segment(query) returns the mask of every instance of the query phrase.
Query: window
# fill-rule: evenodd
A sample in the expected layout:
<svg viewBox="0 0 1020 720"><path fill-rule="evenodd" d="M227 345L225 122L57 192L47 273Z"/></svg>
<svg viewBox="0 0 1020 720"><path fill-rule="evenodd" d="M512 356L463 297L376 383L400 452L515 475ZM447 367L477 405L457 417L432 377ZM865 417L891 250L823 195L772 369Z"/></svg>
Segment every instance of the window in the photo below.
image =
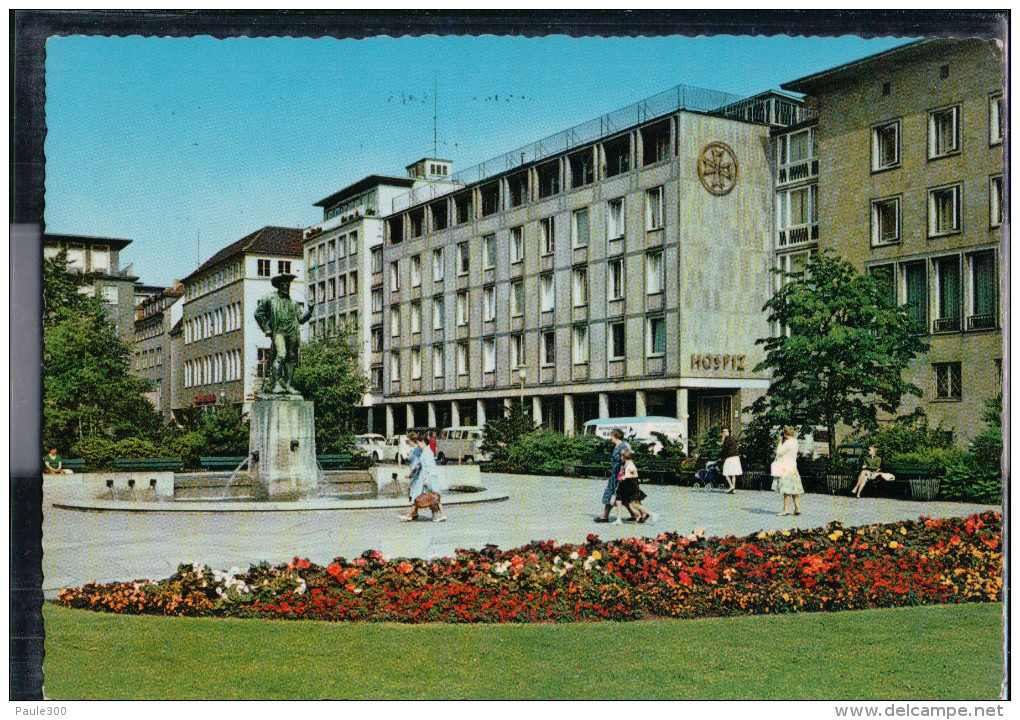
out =
<svg viewBox="0 0 1020 720"><path fill-rule="evenodd" d="M393 350L390 354L390 376L391 382L400 382L400 358L399 351Z"/></svg>
<svg viewBox="0 0 1020 720"><path fill-rule="evenodd" d="M322 281L317 284L317 302L321 304L326 301L326 290L325 283L326 282Z"/></svg>
<svg viewBox="0 0 1020 720"><path fill-rule="evenodd" d="M383 262L382 252L380 248L375 248L370 251L371 263L371 271L374 273L378 273L382 272Z"/></svg>
<svg viewBox="0 0 1020 720"><path fill-rule="evenodd" d="M271 260L267 259L257 259L257 273L259 277L267 277L271 276Z"/></svg>
<svg viewBox="0 0 1020 720"><path fill-rule="evenodd" d="M434 296L432 303L432 325L434 330L442 330L444 322L445 304L443 296Z"/></svg>
<svg viewBox="0 0 1020 720"><path fill-rule="evenodd" d="M538 198L544 198L559 193L560 160L554 159L537 167L536 171L538 183Z"/></svg>
<svg viewBox="0 0 1020 720"><path fill-rule="evenodd" d="M401 325L400 310L398 305L392 305L390 311L390 315L391 337L398 337L401 332Z"/></svg>
<svg viewBox="0 0 1020 720"><path fill-rule="evenodd" d="M317 264L321 266L325 264L325 244L321 244L317 246Z"/></svg>
<svg viewBox="0 0 1020 720"><path fill-rule="evenodd" d="M440 378L444 376L444 353L443 346L438 344L433 346L432 351L432 359L433 377Z"/></svg>
<svg viewBox="0 0 1020 720"><path fill-rule="evenodd" d="M900 124L898 120L872 128L872 170L877 171L898 166L900 161L899 132Z"/></svg>
<svg viewBox="0 0 1020 720"><path fill-rule="evenodd" d="M623 197L607 201L607 236L610 240L623 237L625 233L624 199Z"/></svg>
<svg viewBox="0 0 1020 720"><path fill-rule="evenodd" d="M528 176L526 172L522 172L508 178L508 183L511 207L516 207L522 205L527 199L528 195L527 191L528 181Z"/></svg>
<svg viewBox="0 0 1020 720"><path fill-rule="evenodd" d="M524 293L522 280L517 280L510 283L511 307L511 313L513 317L517 317L523 315L524 309Z"/></svg>
<svg viewBox="0 0 1020 720"><path fill-rule="evenodd" d="M541 334L541 346L540 359L542 366L551 366L555 364L555 331L549 330Z"/></svg>
<svg viewBox="0 0 1020 720"><path fill-rule="evenodd" d="M588 329L586 325L578 325L573 327L572 332L572 351L574 364L586 364L589 360L589 352Z"/></svg>
<svg viewBox="0 0 1020 720"><path fill-rule="evenodd" d="M418 238L423 234L424 226L424 209L418 209L408 213L410 238Z"/></svg>
<svg viewBox="0 0 1020 720"><path fill-rule="evenodd" d="M327 242L327 256L329 261L332 261L336 259L336 241L332 239ZM346 244L346 236L340 237L341 247L343 248ZM344 252L340 254L343 256Z"/></svg>
<svg viewBox="0 0 1020 720"><path fill-rule="evenodd" d="M382 310L383 301L382 290L378 288L371 290L371 306L372 312L381 312Z"/></svg>
<svg viewBox="0 0 1020 720"><path fill-rule="evenodd" d="M546 274L541 276L540 282L541 288L541 311L544 312L552 311L555 306L555 295L554 278L552 274Z"/></svg>
<svg viewBox="0 0 1020 720"><path fill-rule="evenodd" d="M483 320L487 322L495 319L495 286L488 286L483 289Z"/></svg>
<svg viewBox="0 0 1020 720"><path fill-rule="evenodd" d="M936 295L936 306L935 331L939 332L960 330L960 303L961 297L959 256L954 255L947 257L939 258L933 261L935 275Z"/></svg>
<svg viewBox="0 0 1020 720"><path fill-rule="evenodd" d="M436 232L448 228L448 207L446 199L433 203L430 207L433 228Z"/></svg>
<svg viewBox="0 0 1020 720"><path fill-rule="evenodd" d="M572 240L572 247L577 248L586 247L589 242L589 212L588 208L583 208L575 211L572 216L572 226L571 230Z"/></svg>
<svg viewBox="0 0 1020 720"><path fill-rule="evenodd" d="M101 289L101 301L110 305L117 305L119 302L119 297L118 288L115 286L103 286Z"/></svg>
<svg viewBox="0 0 1020 720"><path fill-rule="evenodd" d="M648 295L660 293L664 290L664 275L663 252L654 252L646 254L646 291Z"/></svg>
<svg viewBox="0 0 1020 720"><path fill-rule="evenodd" d="M373 389L381 389L383 380L383 370L382 366L373 366L371 369L371 380Z"/></svg>
<svg viewBox="0 0 1020 720"><path fill-rule="evenodd" d="M510 364L512 368L518 368L524 364L524 341L523 334L518 333L510 336Z"/></svg>
<svg viewBox="0 0 1020 720"><path fill-rule="evenodd" d="M1002 95L995 95L990 98L989 117L989 145L999 144L1003 138L1003 116Z"/></svg>
<svg viewBox="0 0 1020 720"><path fill-rule="evenodd" d="M491 234L483 236L483 269L490 269L495 266L496 248L496 243L495 234Z"/></svg>
<svg viewBox="0 0 1020 720"><path fill-rule="evenodd" d="M392 261L389 268L390 280L390 288L392 292L397 292L400 288L399 270L398 261Z"/></svg>
<svg viewBox="0 0 1020 720"><path fill-rule="evenodd" d="M454 199L457 224L463 224L472 219L472 197L470 191L460 195Z"/></svg>
<svg viewBox="0 0 1020 720"><path fill-rule="evenodd" d="M415 255L411 257L410 264L411 286L414 287L418 287L422 284L421 267L421 260L420 255Z"/></svg>
<svg viewBox="0 0 1020 720"><path fill-rule="evenodd" d="M469 273L470 264L468 243L464 242L457 245L457 269L458 275L465 275Z"/></svg>
<svg viewBox="0 0 1020 720"><path fill-rule="evenodd" d="M605 142L603 145L605 160L605 177L612 177L627 171L630 169L630 136L627 134Z"/></svg>
<svg viewBox="0 0 1020 720"><path fill-rule="evenodd" d="M665 326L664 317L649 317L646 322L646 352L647 356L652 357L662 356L665 352Z"/></svg>
<svg viewBox="0 0 1020 720"><path fill-rule="evenodd" d="M339 256L342 257L346 256L347 252L347 236L346 235L339 237ZM351 237L352 239L352 253L354 246L353 242L356 237L356 233L352 233ZM333 259L331 247L330 248L330 252L329 259ZM329 242L332 244L332 241Z"/></svg>
<svg viewBox="0 0 1020 720"><path fill-rule="evenodd" d="M643 165L649 165L667 159L670 154L670 129L669 122L665 121L658 124L645 127L641 131L641 135L643 155Z"/></svg>
<svg viewBox="0 0 1020 720"><path fill-rule="evenodd" d="M896 197L872 201L871 224L872 246L898 242L900 238L900 197Z"/></svg>
<svg viewBox="0 0 1020 720"><path fill-rule="evenodd" d="M646 230L660 229L663 225L663 187L659 186L646 191Z"/></svg>
<svg viewBox="0 0 1020 720"><path fill-rule="evenodd" d="M951 186L929 190L929 206L928 211L929 237L954 233L960 231L960 185Z"/></svg>
<svg viewBox="0 0 1020 720"><path fill-rule="evenodd" d="M886 264L870 268L870 274L875 283L879 297L883 298L889 305L896 305L894 265L890 264Z"/></svg>
<svg viewBox="0 0 1020 720"><path fill-rule="evenodd" d="M933 397L938 400L960 400L962 396L961 371L961 362L945 362L943 363L932 363L933 387Z"/></svg>
<svg viewBox="0 0 1020 720"><path fill-rule="evenodd" d="M457 371L458 375L468 375L469 359L468 345L467 342L459 342L457 345Z"/></svg>
<svg viewBox="0 0 1020 720"><path fill-rule="evenodd" d="M616 360L624 358L626 353L625 332L625 324L621 322L610 324L609 343L609 355L611 360Z"/></svg>
<svg viewBox="0 0 1020 720"><path fill-rule="evenodd" d="M586 306L588 302L588 286L587 269L584 265L573 268L572 277L572 289L573 307L579 307Z"/></svg>
<svg viewBox="0 0 1020 720"><path fill-rule="evenodd" d="M419 347L413 347L410 352L411 370L411 379L420 379L422 374L421 359L421 351Z"/></svg>
<svg viewBox="0 0 1020 720"><path fill-rule="evenodd" d="M569 156L569 164L571 179L571 187L576 188L584 186L593 182L594 178L594 147L588 147Z"/></svg>
<svg viewBox="0 0 1020 720"><path fill-rule="evenodd" d="M950 68L948 64L940 65L939 75L940 79L948 79L950 72Z"/></svg>
<svg viewBox="0 0 1020 720"><path fill-rule="evenodd" d="M481 204L481 213L483 217L496 213L499 208L499 183L495 182L484 186L480 188Z"/></svg>
<svg viewBox="0 0 1020 720"><path fill-rule="evenodd" d="M95 272L104 272L108 273L110 270L110 252L106 249L96 247L92 247L90 254L91 270Z"/></svg>
<svg viewBox="0 0 1020 720"><path fill-rule="evenodd" d="M419 333L421 332L421 304L418 300L410 304L410 311L411 317L410 322L411 328L410 330L412 334Z"/></svg>
<svg viewBox="0 0 1020 720"><path fill-rule="evenodd" d="M381 326L372 327L371 334L371 346L372 352L379 352L382 350L383 342L383 330Z"/></svg>
<svg viewBox="0 0 1020 720"><path fill-rule="evenodd" d="M624 263L622 258L610 259L608 263L609 285L609 299L614 300L623 299L625 288Z"/></svg>
<svg viewBox="0 0 1020 720"><path fill-rule="evenodd" d="M974 253L968 256L970 288L968 299L969 309L967 321L967 330L994 328L996 324L997 298L996 264L994 251L988 251Z"/></svg>
<svg viewBox="0 0 1020 720"><path fill-rule="evenodd" d="M357 271L352 271L349 276L349 283L348 290L349 294L353 295L357 295L358 279L358 275ZM341 275L341 280L343 277Z"/></svg>
<svg viewBox="0 0 1020 720"><path fill-rule="evenodd" d="M327 282L327 299L332 301L336 299L336 284L335 279L330 278ZM341 292L341 296L345 293Z"/></svg>
<svg viewBox="0 0 1020 720"><path fill-rule="evenodd" d="M928 157L932 159L945 156L959 151L959 106L951 107L929 112L928 133Z"/></svg>
<svg viewBox="0 0 1020 720"><path fill-rule="evenodd" d="M462 291L457 293L457 322L458 326L466 326L469 321L468 291Z"/></svg>
<svg viewBox="0 0 1020 720"><path fill-rule="evenodd" d="M495 349L495 341L492 337L483 339L483 372L487 373L491 373L495 371L496 360Z"/></svg>
<svg viewBox="0 0 1020 720"><path fill-rule="evenodd" d="M901 275L903 286L903 296L908 314L921 325L926 333L928 329L928 287L927 266L925 262L904 263L901 267Z"/></svg>
<svg viewBox="0 0 1020 720"><path fill-rule="evenodd" d="M438 282L444 280L444 252L443 248L433 249L432 257L433 261L432 265L433 271L433 281Z"/></svg>
<svg viewBox="0 0 1020 720"><path fill-rule="evenodd" d="M1003 217L1003 188L1001 175L997 175L990 178L989 209L990 226L994 228L1001 225Z"/></svg>
<svg viewBox="0 0 1020 720"><path fill-rule="evenodd" d="M777 205L776 210L778 233L777 243L779 247L807 242L818 239L818 185L813 184L806 186L777 193Z"/></svg>
<svg viewBox="0 0 1020 720"><path fill-rule="evenodd" d="M540 220L540 240L543 254L550 254L554 252L555 243L554 232L554 217L548 217Z"/></svg>
<svg viewBox="0 0 1020 720"><path fill-rule="evenodd" d="M278 266L278 274L287 274L291 273L291 261L279 260L277 264Z"/></svg>
<svg viewBox="0 0 1020 720"><path fill-rule="evenodd" d="M522 262L524 255L524 239L523 226L510 228L510 257L511 263Z"/></svg>

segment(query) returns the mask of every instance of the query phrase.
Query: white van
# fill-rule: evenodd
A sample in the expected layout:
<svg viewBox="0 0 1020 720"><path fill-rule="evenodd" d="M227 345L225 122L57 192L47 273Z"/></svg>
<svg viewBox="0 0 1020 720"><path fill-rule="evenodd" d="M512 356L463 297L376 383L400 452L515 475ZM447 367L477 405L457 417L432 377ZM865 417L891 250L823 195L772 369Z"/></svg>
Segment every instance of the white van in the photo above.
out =
<svg viewBox="0 0 1020 720"><path fill-rule="evenodd" d="M456 462L489 460L488 456L481 452L483 433L482 428L477 426L463 426L443 429L436 441L436 450L435 454L437 463L442 464L452 461Z"/></svg>
<svg viewBox="0 0 1020 720"><path fill-rule="evenodd" d="M684 425L679 419L662 416L643 416L639 417L622 417L591 420L585 423L583 431L585 435L593 435L608 439L614 429L620 428L627 439L632 437L636 440L645 443L651 444L653 454L657 454L661 449L661 444L652 433L660 433L675 442L682 443L684 452L687 452L687 440L684 436Z"/></svg>

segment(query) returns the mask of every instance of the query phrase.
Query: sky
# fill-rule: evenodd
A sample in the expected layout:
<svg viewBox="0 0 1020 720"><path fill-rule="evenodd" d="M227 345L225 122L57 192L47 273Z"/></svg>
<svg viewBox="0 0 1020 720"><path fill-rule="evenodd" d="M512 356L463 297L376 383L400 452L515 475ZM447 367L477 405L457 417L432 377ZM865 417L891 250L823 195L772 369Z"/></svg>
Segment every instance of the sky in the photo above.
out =
<svg viewBox="0 0 1020 720"><path fill-rule="evenodd" d="M433 97L437 99L438 156L453 161L454 172L684 83L745 96L907 42L901 38L738 37L592 38L435 37L350 40L294 38L159 38L52 37L46 44L46 227L48 232L123 238L134 241L121 254L121 268L131 262L142 284L166 285L185 276L221 248L268 224L304 228L321 221L322 211L314 203L368 174L405 176L405 166L433 151Z"/></svg>

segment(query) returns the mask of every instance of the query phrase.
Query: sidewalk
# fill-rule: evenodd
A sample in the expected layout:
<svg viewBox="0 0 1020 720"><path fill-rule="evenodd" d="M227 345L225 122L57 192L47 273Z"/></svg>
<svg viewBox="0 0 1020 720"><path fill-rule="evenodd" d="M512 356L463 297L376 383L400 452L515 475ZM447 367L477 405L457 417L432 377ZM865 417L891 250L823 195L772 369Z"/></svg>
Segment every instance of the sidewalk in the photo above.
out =
<svg viewBox="0 0 1020 720"><path fill-rule="evenodd" d="M917 518L922 514L936 517L961 516L996 508L984 505L816 495L802 496L802 516L779 516L781 497L769 491L739 491L733 495L687 488L644 485L649 509L661 515L656 525L625 524L618 526L593 523L593 518L601 513L602 480L518 475L483 474L481 483L493 492L510 496L508 501L450 507L448 523L401 523L392 509L258 513L174 513L86 512L43 506L43 587L46 598L54 598L58 589L92 581L107 582L146 578L156 580L172 575L179 563L200 562L218 569L243 568L258 561L285 562L297 555L324 565L337 556L353 558L372 548L389 557L427 557L452 555L457 548L478 548L490 542L507 549L534 540L581 543L592 532L604 539L653 535L666 531L689 533L702 526L709 535L745 535L764 529L813 528L837 519L849 526Z"/></svg>

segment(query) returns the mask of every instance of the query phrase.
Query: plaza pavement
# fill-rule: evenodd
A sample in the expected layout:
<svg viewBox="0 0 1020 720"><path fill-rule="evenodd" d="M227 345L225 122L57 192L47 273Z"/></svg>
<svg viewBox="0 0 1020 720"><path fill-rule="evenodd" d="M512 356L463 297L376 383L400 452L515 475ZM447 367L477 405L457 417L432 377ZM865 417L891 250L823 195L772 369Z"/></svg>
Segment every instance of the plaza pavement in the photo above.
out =
<svg viewBox="0 0 1020 720"><path fill-rule="evenodd" d="M655 525L625 524L618 526L592 522L600 512L604 480L520 475L483 474L482 485L510 499L500 502L450 506L448 523L398 522L394 508L259 513L146 513L81 511L43 506L44 596L54 598L59 589L92 581L159 580L172 574L180 563L204 563L216 569L245 568L258 561L285 562L298 555L324 565L337 556L352 558L372 548L389 557L431 557L452 555L457 548L479 548L490 542L506 549L535 540L580 543L592 532L604 539L650 536L666 531L688 533L703 527L708 535L744 535L763 530L819 527L833 520L853 525L916 519L923 514L934 517L960 516L996 508L984 505L806 494L802 498L802 516L779 516L780 496L769 491L739 491L735 494L676 487L643 486L648 495L647 506L661 516Z"/></svg>

